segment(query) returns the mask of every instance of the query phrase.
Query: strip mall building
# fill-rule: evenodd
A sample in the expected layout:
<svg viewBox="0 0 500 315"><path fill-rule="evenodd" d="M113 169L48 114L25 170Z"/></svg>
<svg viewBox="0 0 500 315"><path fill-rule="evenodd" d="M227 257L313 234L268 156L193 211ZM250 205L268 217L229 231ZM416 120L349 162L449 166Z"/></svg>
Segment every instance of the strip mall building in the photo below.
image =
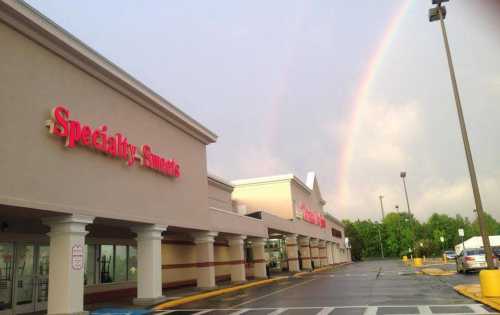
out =
<svg viewBox="0 0 500 315"><path fill-rule="evenodd" d="M135 303L152 304L163 300L162 290L180 286L215 287L218 281L242 282L252 278L264 278L274 271L288 270L294 272L349 261L351 256L345 246L342 223L323 210L325 205L314 173L309 173L305 182L292 175L240 180L229 182L207 174L206 145L216 142L216 135L23 3L9 0L0 0L0 107L0 253L0 315L27 313L46 309L49 314L79 314L84 312L84 304L124 296L134 296Z"/></svg>

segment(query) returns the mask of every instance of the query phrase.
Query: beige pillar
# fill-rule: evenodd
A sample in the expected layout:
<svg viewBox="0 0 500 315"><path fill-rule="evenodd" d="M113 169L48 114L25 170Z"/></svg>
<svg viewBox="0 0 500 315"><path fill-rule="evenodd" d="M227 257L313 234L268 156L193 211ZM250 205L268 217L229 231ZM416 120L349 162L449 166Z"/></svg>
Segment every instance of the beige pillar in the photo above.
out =
<svg viewBox="0 0 500 315"><path fill-rule="evenodd" d="M150 225L142 225L133 227L132 231L137 234L136 240L137 242L137 296L133 301L134 304L141 305L151 305L156 304L166 299L162 293L162 261L161 248L162 234L167 228L166 226L156 225L152 224Z"/></svg>
<svg viewBox="0 0 500 315"><path fill-rule="evenodd" d="M297 236L296 234L292 234L287 236L286 237L287 255L288 259L288 268L290 272L298 272L300 271L298 258L298 251Z"/></svg>
<svg viewBox="0 0 500 315"><path fill-rule="evenodd" d="M334 251L333 250L334 258L334 264L338 264L340 261L340 256L339 247L338 243L335 243L333 247Z"/></svg>
<svg viewBox="0 0 500 315"><path fill-rule="evenodd" d="M314 266L314 268L319 268L320 266L320 262L318 246L318 239L314 238L311 238L310 241L311 254L311 258L313 262Z"/></svg>
<svg viewBox="0 0 500 315"><path fill-rule="evenodd" d="M266 278L268 277L266 269L265 250L266 239L261 238L251 239L252 252L253 256L254 276L255 278L260 279Z"/></svg>
<svg viewBox="0 0 500 315"><path fill-rule="evenodd" d="M302 268L305 270L312 270L311 258L310 241L310 237L300 236L299 239L299 248L301 256L302 262Z"/></svg>
<svg viewBox="0 0 500 315"><path fill-rule="evenodd" d="M329 241L326 242L326 246L327 254L328 264L331 265L333 264L333 252L332 245L333 243Z"/></svg>
<svg viewBox="0 0 500 315"><path fill-rule="evenodd" d="M197 287L202 288L213 288L216 286L215 277L214 250L214 240L218 233L216 232L198 232L193 234L194 241L196 245L197 273Z"/></svg>
<svg viewBox="0 0 500 315"><path fill-rule="evenodd" d="M229 251L231 263L230 272L231 270L231 282L245 282L246 280L245 262L244 251L244 241L247 237L243 235L237 235L235 236L228 237Z"/></svg>
<svg viewBox="0 0 500 315"><path fill-rule="evenodd" d="M47 314L88 314L83 309L84 285L84 269L85 259L84 254L85 236L88 232L85 229L86 225L93 223L94 217L79 215L68 215L44 219L44 224L50 226L50 233L48 233L50 240L50 258L48 305Z"/></svg>
<svg viewBox="0 0 500 315"><path fill-rule="evenodd" d="M319 243L319 249L320 263L322 267L323 267L328 265L327 261L326 248L326 241L322 240L320 240Z"/></svg>

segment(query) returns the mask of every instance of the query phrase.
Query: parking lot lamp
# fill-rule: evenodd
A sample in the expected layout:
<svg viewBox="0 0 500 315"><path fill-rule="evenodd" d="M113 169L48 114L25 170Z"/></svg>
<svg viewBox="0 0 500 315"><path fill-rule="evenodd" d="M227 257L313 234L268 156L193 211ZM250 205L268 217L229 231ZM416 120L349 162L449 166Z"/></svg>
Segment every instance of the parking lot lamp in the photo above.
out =
<svg viewBox="0 0 500 315"><path fill-rule="evenodd" d="M475 168L473 160L467 132L462 108L453 64L444 21L446 14L446 9L441 3L449 0L432 0L432 4L437 5L429 10L429 22L439 21L441 26L442 33L449 69L450 75L456 106L460 127L463 142L467 161L468 167L477 213L480 232L483 242L488 269L496 269L494 265L492 253L487 230L486 231L483 207L480 195Z"/></svg>

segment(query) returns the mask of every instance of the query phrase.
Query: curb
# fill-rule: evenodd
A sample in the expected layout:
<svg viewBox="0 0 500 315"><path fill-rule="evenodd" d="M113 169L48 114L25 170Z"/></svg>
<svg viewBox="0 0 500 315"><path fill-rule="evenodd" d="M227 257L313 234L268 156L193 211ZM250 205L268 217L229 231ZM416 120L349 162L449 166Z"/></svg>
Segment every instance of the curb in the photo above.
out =
<svg viewBox="0 0 500 315"><path fill-rule="evenodd" d="M205 299L244 289L276 282L282 280L289 278L284 276L263 280L257 281L246 284L225 288L188 296L171 301L165 302L155 306L152 310L162 310L184 304Z"/></svg>
<svg viewBox="0 0 500 315"><path fill-rule="evenodd" d="M436 268L425 268L421 269L421 271L423 274L433 276L448 276L456 274L456 272L454 271L447 271L442 269Z"/></svg>
<svg viewBox="0 0 500 315"><path fill-rule="evenodd" d="M192 295L184 297L174 300L165 302L157 305L152 308L154 310L163 310L192 302L198 301L209 298L222 295L228 293L239 291L245 289L268 284L283 280L291 278L288 276L282 276L280 277L272 278L235 286L227 288L219 289L202 293ZM319 272L331 269L349 264L350 263L343 263L338 265L322 267L309 272L300 272L293 275L290 277L300 277L303 275L312 273Z"/></svg>
<svg viewBox="0 0 500 315"><path fill-rule="evenodd" d="M458 285L453 288L460 294L481 303L488 306L497 311L500 311L500 298L489 298L483 297L481 293L481 289L479 284L471 284L467 285Z"/></svg>

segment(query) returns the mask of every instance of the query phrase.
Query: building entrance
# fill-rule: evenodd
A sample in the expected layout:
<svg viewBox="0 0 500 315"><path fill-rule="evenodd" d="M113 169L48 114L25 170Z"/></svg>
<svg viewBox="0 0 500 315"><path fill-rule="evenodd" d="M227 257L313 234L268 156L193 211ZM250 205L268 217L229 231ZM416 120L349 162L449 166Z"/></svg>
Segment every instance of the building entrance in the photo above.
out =
<svg viewBox="0 0 500 315"><path fill-rule="evenodd" d="M49 250L49 246L42 244L19 242L0 242L0 315L13 314L19 314L44 310L47 308L48 292Z"/></svg>

